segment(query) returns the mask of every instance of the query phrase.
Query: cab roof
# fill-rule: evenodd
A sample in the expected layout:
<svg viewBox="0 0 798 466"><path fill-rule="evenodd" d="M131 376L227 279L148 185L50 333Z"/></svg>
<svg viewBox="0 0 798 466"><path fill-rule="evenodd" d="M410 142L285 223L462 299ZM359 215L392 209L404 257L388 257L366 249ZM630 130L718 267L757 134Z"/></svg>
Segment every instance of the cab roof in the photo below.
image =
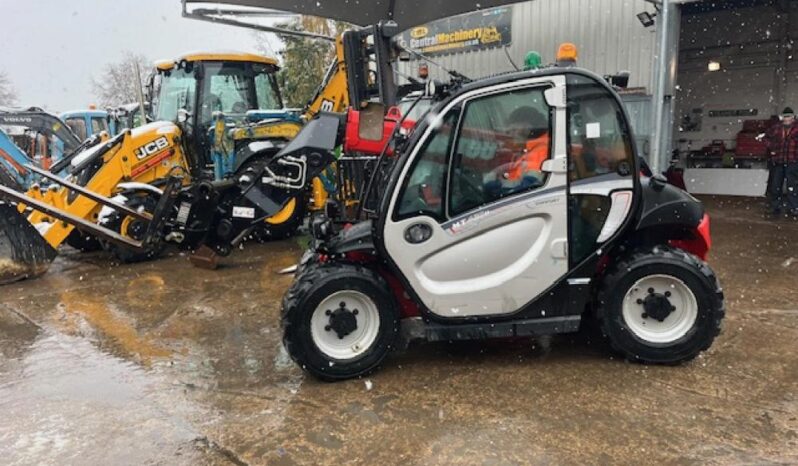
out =
<svg viewBox="0 0 798 466"><path fill-rule="evenodd" d="M174 68L175 64L182 61L193 62L216 61L251 62L269 65L277 66L278 62L276 59L269 57L252 53L227 51L221 51L217 52L197 52L187 53L174 60L160 60L155 63L155 67L159 70L166 71Z"/></svg>

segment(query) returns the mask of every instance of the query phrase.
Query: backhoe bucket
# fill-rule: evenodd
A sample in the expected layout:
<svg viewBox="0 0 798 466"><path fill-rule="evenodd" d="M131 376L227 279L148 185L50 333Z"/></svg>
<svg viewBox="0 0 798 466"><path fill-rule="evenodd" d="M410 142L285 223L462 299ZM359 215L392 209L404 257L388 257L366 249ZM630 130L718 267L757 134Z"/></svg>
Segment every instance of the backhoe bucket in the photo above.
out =
<svg viewBox="0 0 798 466"><path fill-rule="evenodd" d="M0 201L0 285L38 276L46 272L57 253L27 220L24 215L20 214L15 206Z"/></svg>

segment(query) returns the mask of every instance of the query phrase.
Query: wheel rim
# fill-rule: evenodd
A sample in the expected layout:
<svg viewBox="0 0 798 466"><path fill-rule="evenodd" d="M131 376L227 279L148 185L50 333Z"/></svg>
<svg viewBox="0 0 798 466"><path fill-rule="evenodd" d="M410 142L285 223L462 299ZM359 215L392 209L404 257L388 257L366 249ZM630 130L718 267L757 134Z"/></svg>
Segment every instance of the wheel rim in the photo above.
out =
<svg viewBox="0 0 798 466"><path fill-rule="evenodd" d="M283 208L273 216L268 218L264 220L266 223L275 225L283 223L289 220L293 216L297 206L296 207L297 200L295 198L290 199Z"/></svg>
<svg viewBox="0 0 798 466"><path fill-rule="evenodd" d="M364 294L353 290L347 290L334 293L322 301L315 310L311 318L311 332L313 341L319 350L331 359L342 360L349 360L359 357L371 347L378 338L380 320L378 310L373 300ZM355 327L352 329L353 319Z"/></svg>
<svg viewBox="0 0 798 466"><path fill-rule="evenodd" d="M628 290L624 298L622 314L627 328L638 337L650 343L671 343L683 337L693 328L698 316L698 304L695 295L683 281L670 275L651 275L640 279Z"/></svg>

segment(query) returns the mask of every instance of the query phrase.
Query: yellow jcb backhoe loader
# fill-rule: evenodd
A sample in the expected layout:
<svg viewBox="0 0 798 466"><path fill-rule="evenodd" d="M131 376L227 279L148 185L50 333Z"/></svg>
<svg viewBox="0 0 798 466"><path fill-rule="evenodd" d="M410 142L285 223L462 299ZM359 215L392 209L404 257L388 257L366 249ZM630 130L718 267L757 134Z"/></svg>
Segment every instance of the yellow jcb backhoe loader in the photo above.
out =
<svg viewBox="0 0 798 466"><path fill-rule="evenodd" d="M176 61L159 63L151 85L152 114L155 122L97 143L67 158L74 176L68 181L53 180L62 188L51 188L52 194L23 194L0 185L0 196L37 212L30 217L47 242L16 220L3 222L0 226L0 264L0 283L39 274L54 255L51 249L58 246L74 227L97 237L121 260L130 261L145 259L156 255L166 241L194 251L192 258L197 265L215 266L217 255L226 255L246 238L259 234L278 238L294 231L304 218L308 189L314 179L336 164L341 152L324 146L312 152L306 149L315 140L331 140L318 136L344 127L325 117L325 111L342 112L350 107L361 111L372 130L360 135L362 140L375 139L378 148L388 135L383 133L384 104L392 105L398 97L391 66L394 57L389 38L397 31L394 23L381 24L344 33L336 42L337 59L303 117L310 120L297 140L302 121L280 112L282 106L274 74L277 62L252 55L205 54L185 56ZM128 183L139 170L155 170L151 184ZM304 148L299 155L291 148L294 142ZM339 171L338 178L346 184L348 175ZM280 114L272 115L262 109L272 107ZM365 153L354 146L354 155Z"/></svg>

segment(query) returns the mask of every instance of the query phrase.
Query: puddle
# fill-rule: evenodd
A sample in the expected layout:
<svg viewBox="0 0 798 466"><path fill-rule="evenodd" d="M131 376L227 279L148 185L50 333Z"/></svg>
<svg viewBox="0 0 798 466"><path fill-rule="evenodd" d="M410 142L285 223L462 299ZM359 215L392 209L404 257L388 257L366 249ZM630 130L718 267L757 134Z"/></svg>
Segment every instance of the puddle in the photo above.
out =
<svg viewBox="0 0 798 466"><path fill-rule="evenodd" d="M161 377L133 363L103 353L86 340L57 333L43 332L17 358L4 360L1 366L0 406L4 421L0 425L0 447L4 464L140 464L152 462L163 462L171 464L194 463L200 454L190 443L201 436L192 426L191 419L202 415L202 410L185 400L179 388L167 384Z"/></svg>

